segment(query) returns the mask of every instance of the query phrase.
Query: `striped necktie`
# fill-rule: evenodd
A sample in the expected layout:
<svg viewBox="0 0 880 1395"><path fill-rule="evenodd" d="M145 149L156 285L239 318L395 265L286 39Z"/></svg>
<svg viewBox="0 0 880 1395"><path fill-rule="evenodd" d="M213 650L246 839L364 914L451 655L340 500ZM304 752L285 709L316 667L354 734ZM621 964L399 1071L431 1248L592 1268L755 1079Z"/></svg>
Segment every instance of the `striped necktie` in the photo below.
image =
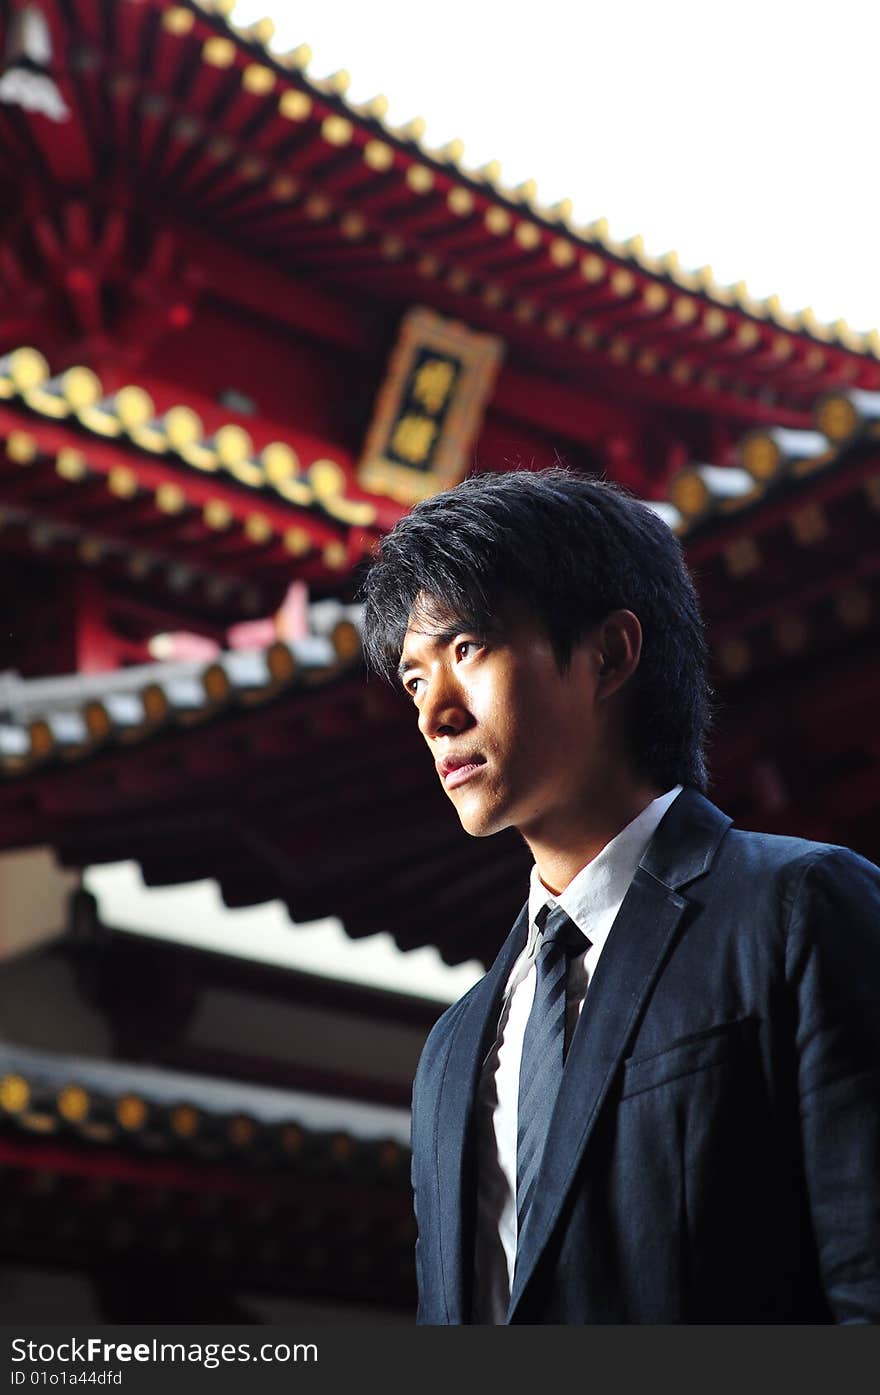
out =
<svg viewBox="0 0 880 1395"><path fill-rule="evenodd" d="M535 996L525 1028L519 1080L517 1151L517 1231L521 1236L528 1212L563 1071L565 1052L566 989L569 961L573 955L585 952L590 942L560 906L543 909L542 940L537 956Z"/></svg>

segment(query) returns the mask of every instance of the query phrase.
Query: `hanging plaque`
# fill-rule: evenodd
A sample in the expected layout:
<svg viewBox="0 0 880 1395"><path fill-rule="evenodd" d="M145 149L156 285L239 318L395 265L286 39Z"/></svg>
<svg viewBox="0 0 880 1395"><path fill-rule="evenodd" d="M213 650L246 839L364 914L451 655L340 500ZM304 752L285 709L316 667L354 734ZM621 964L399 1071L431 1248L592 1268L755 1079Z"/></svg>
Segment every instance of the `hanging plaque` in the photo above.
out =
<svg viewBox="0 0 880 1395"><path fill-rule="evenodd" d="M358 481L364 489L408 505L458 483L467 474L470 455L501 360L504 345L498 337L472 331L460 322L447 319L419 306L405 314L358 465Z"/></svg>

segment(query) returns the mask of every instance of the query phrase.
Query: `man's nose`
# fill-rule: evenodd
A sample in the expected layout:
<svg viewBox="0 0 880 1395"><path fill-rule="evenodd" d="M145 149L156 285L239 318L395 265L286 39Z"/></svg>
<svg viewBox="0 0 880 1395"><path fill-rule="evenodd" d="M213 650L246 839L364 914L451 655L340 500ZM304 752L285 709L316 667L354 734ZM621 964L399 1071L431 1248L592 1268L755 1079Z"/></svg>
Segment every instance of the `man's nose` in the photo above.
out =
<svg viewBox="0 0 880 1395"><path fill-rule="evenodd" d="M429 680L419 707L418 724L419 730L427 741L440 735L455 733L465 729L470 719L469 713L459 685L448 676L438 674Z"/></svg>

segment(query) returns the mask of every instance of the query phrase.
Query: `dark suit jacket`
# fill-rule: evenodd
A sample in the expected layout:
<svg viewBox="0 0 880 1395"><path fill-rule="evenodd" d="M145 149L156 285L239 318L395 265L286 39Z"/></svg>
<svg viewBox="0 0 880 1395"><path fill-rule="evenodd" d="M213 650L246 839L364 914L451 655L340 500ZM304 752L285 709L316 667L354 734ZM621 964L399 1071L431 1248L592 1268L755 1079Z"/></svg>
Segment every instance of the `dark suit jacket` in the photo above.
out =
<svg viewBox="0 0 880 1395"><path fill-rule="evenodd" d="M603 950L571 1043L528 1223L521 1238L508 1316L509 1323L797 1323L880 1322L880 871L846 848L733 830L730 820L697 792L685 789L662 820L641 862ZM416 1249L421 1324L460 1324L469 1321L474 1244L475 1176L474 1098L481 1063L494 1041L505 982L528 934L525 908L488 974L437 1021L422 1052L413 1095L413 1179L419 1236Z"/></svg>

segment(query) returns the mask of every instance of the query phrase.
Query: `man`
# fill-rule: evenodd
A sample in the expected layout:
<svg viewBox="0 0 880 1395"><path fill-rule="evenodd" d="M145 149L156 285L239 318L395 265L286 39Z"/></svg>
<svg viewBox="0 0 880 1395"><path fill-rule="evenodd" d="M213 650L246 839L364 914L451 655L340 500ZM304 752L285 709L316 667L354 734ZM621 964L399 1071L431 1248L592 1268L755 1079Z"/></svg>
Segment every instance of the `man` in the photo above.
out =
<svg viewBox="0 0 880 1395"><path fill-rule="evenodd" d="M675 537L651 509L609 484L554 470L475 477L416 506L387 536L365 582L365 647L376 669L398 671L446 792L472 836L516 827L535 857L527 903L487 976L439 1019L425 1045L414 1084L412 1133L420 1323L866 1323L880 1318L880 872L846 848L740 831L705 796L703 750L709 707L699 607Z"/></svg>

